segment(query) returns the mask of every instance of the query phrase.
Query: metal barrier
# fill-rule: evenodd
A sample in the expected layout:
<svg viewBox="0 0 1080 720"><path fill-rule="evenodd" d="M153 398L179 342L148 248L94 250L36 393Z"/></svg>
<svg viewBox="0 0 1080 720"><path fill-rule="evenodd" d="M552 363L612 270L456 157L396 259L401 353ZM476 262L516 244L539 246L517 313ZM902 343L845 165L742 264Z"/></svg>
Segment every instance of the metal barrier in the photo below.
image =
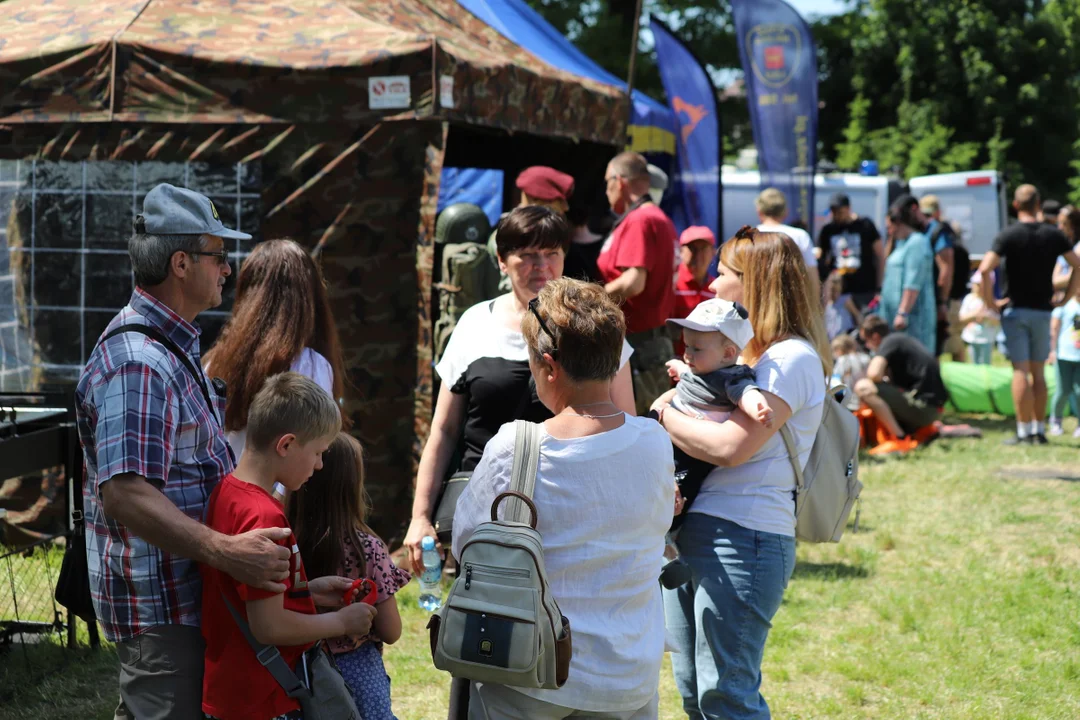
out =
<svg viewBox="0 0 1080 720"><path fill-rule="evenodd" d="M17 517L39 516L27 510L9 513L0 507L0 540L8 544L0 546L0 701L6 701L18 687L29 685L66 666L77 643L77 619L55 601L55 592L65 550L74 530L72 508L81 505L82 452L79 448L71 399L35 394L0 395L0 482L20 477L33 498L35 513L47 506L53 517L38 527L22 527L12 521ZM99 644L97 623L87 623L87 639L93 648Z"/></svg>

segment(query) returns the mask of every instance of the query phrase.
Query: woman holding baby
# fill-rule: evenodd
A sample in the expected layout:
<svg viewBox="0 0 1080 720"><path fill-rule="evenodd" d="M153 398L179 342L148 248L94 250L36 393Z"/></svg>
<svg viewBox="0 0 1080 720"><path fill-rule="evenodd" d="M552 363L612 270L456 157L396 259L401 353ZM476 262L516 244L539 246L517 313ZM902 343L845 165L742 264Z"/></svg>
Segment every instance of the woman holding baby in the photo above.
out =
<svg viewBox="0 0 1080 720"><path fill-rule="evenodd" d="M750 366L772 417L755 417L736 409L724 423L682 412L674 390L660 397L652 407L676 447L691 457L715 466L707 475L680 528L676 543L692 574L689 582L674 590L664 590L668 628L676 653L672 656L675 678L689 718L770 718L769 707L760 692L762 656L772 619L779 607L795 563L794 473L778 428L786 424L794 436L800 461L805 467L821 418L831 364L829 342L801 253L789 236L743 228L721 248L717 278L710 287L720 299L743 305L754 334L743 346L741 362Z"/></svg>

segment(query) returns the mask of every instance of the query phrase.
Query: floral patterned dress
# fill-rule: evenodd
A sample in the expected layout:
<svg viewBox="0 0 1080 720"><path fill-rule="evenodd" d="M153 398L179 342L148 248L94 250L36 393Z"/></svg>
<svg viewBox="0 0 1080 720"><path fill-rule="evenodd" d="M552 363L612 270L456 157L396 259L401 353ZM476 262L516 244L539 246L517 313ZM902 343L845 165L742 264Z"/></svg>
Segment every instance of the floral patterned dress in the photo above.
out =
<svg viewBox="0 0 1080 720"><path fill-rule="evenodd" d="M352 693L363 720L396 720L391 708L390 679L386 673L382 658L382 644L376 635L369 634L360 637L346 636L330 639L328 643L336 663ZM369 578L376 584L376 605L390 598L410 581L411 575L393 564L385 545L379 538L358 529L344 549L344 564L339 574L352 579ZM361 558L366 561L365 573L360 574Z"/></svg>

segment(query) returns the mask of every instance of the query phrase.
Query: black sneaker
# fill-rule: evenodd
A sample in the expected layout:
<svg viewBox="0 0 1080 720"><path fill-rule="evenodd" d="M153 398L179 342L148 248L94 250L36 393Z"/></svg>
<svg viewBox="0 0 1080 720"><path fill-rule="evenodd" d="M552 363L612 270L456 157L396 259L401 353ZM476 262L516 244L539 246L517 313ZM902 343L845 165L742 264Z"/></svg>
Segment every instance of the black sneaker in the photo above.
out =
<svg viewBox="0 0 1080 720"><path fill-rule="evenodd" d="M1040 445L1047 445L1049 442L1044 433L1038 433L1033 436L1031 436L1027 439L1033 444Z"/></svg>
<svg viewBox="0 0 1080 720"><path fill-rule="evenodd" d="M1013 446L1025 444L1033 444L1033 436L1026 436L1022 437L1018 435L1015 435L1004 440L1002 444L1008 446Z"/></svg>

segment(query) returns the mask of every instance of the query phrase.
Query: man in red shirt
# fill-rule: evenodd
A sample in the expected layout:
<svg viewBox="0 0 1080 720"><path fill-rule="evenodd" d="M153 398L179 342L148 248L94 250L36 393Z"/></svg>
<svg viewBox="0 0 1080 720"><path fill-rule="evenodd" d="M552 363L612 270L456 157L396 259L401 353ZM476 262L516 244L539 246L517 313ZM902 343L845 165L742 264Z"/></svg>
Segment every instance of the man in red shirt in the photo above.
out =
<svg viewBox="0 0 1080 720"><path fill-rule="evenodd" d="M665 365L674 355L673 345L665 326L666 319L672 316L675 306L674 279L678 244L676 231L671 221L649 198L650 178L647 161L639 154L625 151L610 162L605 172L606 192L612 210L621 216L601 251L597 263L608 293L621 302L627 324L627 341L635 350L630 360L637 408L640 415L647 413L652 402L671 386Z"/></svg>
<svg viewBox="0 0 1080 720"><path fill-rule="evenodd" d="M682 232L679 240L681 260L676 279L675 296L675 309L671 317L678 319L686 318L694 308L703 301L715 297L715 293L708 289L708 270L716 254L715 234L708 228L703 226L691 226ZM685 348L680 333L673 338L676 356L681 356Z"/></svg>

